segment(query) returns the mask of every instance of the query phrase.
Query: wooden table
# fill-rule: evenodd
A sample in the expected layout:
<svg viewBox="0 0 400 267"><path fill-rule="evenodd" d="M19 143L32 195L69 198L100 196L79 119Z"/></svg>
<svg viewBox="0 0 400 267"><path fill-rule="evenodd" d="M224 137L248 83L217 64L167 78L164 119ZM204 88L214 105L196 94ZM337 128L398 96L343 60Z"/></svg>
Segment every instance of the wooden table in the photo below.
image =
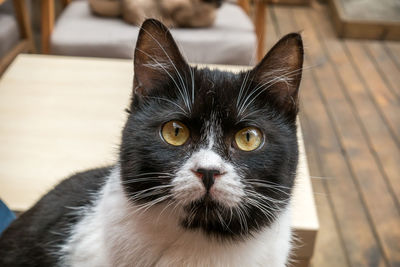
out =
<svg viewBox="0 0 400 267"><path fill-rule="evenodd" d="M119 140L126 116L124 110L128 105L132 88L133 70L133 60L84 58L36 55L19 55L0 80L0 197L14 210L23 211L30 207L44 194L60 181L75 172L112 163L117 159ZM292 224L297 235L304 243L296 252L297 266L306 266L312 254L316 235L318 228L318 223L302 138L299 129L300 162L294 197L293 218ZM244 67L218 66L218 68L237 71Z"/></svg>

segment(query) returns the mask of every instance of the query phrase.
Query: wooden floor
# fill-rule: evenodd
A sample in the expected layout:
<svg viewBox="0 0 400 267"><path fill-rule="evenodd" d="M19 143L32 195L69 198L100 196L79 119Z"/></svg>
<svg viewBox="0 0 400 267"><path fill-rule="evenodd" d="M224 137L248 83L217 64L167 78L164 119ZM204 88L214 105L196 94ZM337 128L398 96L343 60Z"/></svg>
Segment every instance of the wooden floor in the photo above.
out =
<svg viewBox="0 0 400 267"><path fill-rule="evenodd" d="M343 266L400 266L400 43L391 42L342 40L336 38L326 7L314 2L311 7L268 6L267 43L268 48L280 37L292 31L301 31L304 38L306 58L300 94L301 100L301 120L321 227L318 236L312 265L316 267Z"/></svg>

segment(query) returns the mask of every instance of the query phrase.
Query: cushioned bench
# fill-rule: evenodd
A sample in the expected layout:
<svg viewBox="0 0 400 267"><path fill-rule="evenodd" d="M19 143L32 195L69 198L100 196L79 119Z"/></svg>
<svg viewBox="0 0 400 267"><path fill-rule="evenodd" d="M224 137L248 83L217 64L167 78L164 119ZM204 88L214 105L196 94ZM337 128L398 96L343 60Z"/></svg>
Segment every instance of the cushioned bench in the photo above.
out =
<svg viewBox="0 0 400 267"><path fill-rule="evenodd" d="M0 26L1 24L0 31L0 59L4 56L18 43L20 39L20 35L17 21L16 21L11 1L5 1L5 3L0 5Z"/></svg>
<svg viewBox="0 0 400 267"><path fill-rule="evenodd" d="M61 55L101 57L120 58L132 58L135 44L139 28L126 23L121 18L108 18L95 16L90 10L88 2L84 0L77 0L71 2L62 13L57 21L51 37L51 53ZM219 9L215 25L209 28L191 29L173 29L172 33L184 53L190 62L248 65L254 63L255 58L257 40L254 30L254 25L248 16L238 5L226 3Z"/></svg>

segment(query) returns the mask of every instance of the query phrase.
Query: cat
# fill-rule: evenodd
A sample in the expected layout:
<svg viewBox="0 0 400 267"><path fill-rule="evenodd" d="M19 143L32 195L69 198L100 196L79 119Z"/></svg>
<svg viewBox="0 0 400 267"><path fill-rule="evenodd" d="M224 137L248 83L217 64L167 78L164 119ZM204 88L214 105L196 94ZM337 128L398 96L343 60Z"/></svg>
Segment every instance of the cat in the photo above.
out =
<svg viewBox="0 0 400 267"><path fill-rule="evenodd" d="M126 123L123 129L118 161L115 165L79 173L63 181L11 224L0 238L0 266L270 266L274 267L287 265L291 248L290 199L295 178L298 159L296 120L299 105L298 94L303 62L303 48L301 36L295 33L284 36L253 69L236 73L191 66L185 61L168 29L159 21L150 18L144 22L140 30L135 51L133 92Z"/></svg>
<svg viewBox="0 0 400 267"><path fill-rule="evenodd" d="M167 27L209 27L214 23L216 16L217 9L222 5L222 0L89 0L90 7L94 13L103 16L113 17L122 15L122 18L127 22L134 25L140 25L145 19L150 17L160 19Z"/></svg>

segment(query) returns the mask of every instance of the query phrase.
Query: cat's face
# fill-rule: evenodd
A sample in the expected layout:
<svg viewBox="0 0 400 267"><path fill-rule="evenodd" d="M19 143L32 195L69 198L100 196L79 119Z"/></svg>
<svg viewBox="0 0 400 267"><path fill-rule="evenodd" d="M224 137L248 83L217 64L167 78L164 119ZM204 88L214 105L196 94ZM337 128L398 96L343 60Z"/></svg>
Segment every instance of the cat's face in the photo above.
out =
<svg viewBox="0 0 400 267"><path fill-rule="evenodd" d="M191 67L185 62L167 29L160 22L149 20L144 23L140 32L135 53L135 68L134 91L129 117L124 129L120 155L122 183L126 193L133 203L146 210L155 205L165 205L165 209L179 209L179 226L188 230L199 229L208 234L220 237L242 237L270 224L289 201L296 171L298 154L296 132L297 99L303 56L301 37L296 34L286 35L253 70L237 74Z"/></svg>

